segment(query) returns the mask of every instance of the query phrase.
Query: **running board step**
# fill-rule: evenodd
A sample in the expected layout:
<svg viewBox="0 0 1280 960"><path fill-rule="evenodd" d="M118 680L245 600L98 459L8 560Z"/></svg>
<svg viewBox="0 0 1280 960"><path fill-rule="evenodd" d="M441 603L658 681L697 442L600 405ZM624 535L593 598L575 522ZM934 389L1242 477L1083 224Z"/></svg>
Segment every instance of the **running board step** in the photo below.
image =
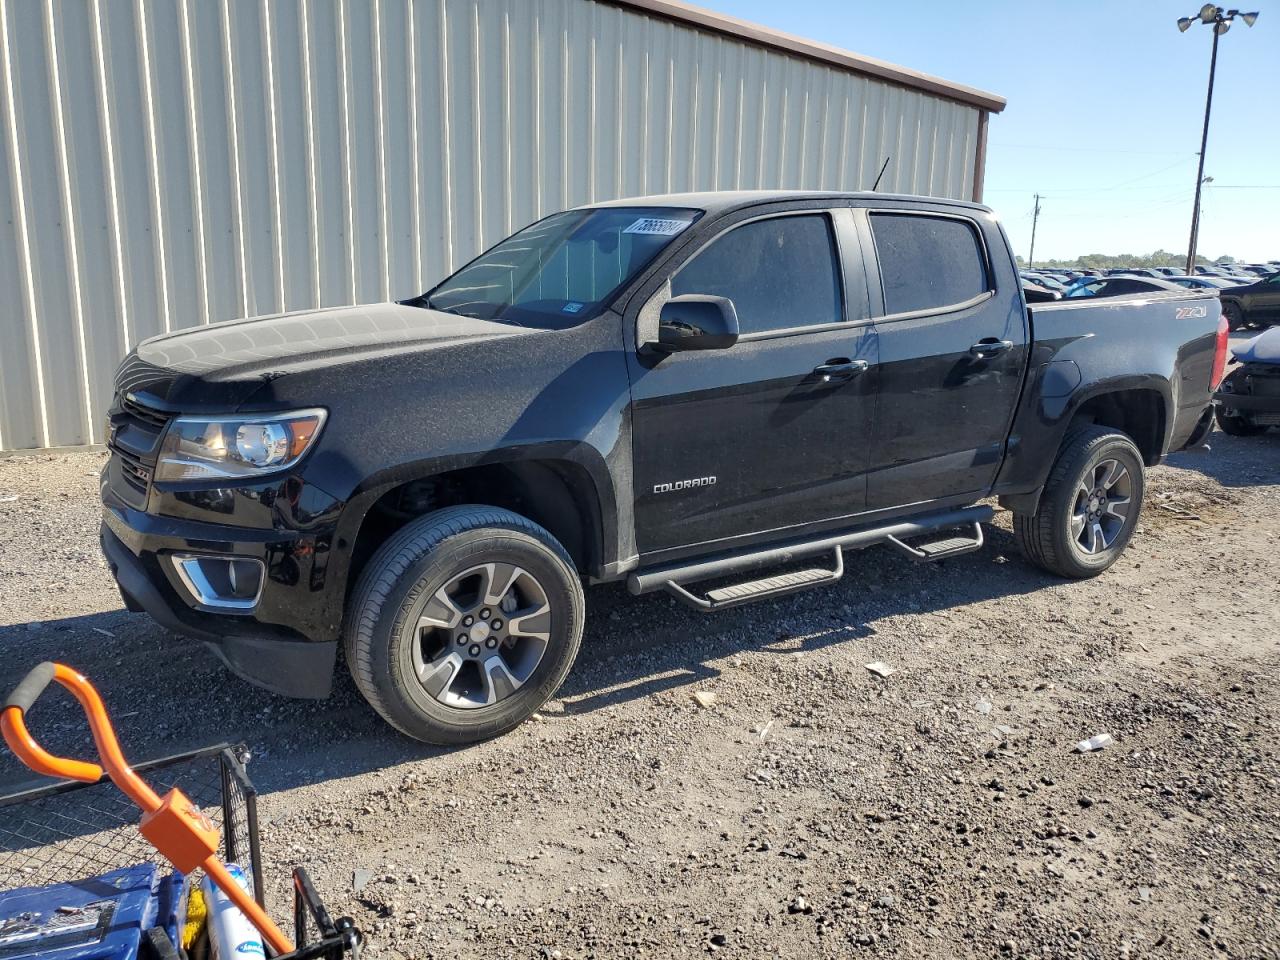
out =
<svg viewBox="0 0 1280 960"><path fill-rule="evenodd" d="M982 548L984 541L983 531L980 523L974 522L972 536L955 536L922 544L909 544L893 535L885 537L888 543L920 562L934 562L976 551Z"/></svg>
<svg viewBox="0 0 1280 960"><path fill-rule="evenodd" d="M834 583L840 580L844 573L843 553L838 547L833 549L834 569L818 568L804 569L710 590L704 597L697 596L675 581L668 581L663 585L667 591L687 605L702 612L714 612L758 601L775 598Z"/></svg>
<svg viewBox="0 0 1280 960"><path fill-rule="evenodd" d="M708 612L836 582L843 573L842 550L862 549L879 544L890 544L919 560L938 560L976 550L983 544L980 524L993 518L995 510L987 504L919 516L911 520L893 521L878 527L864 527L798 539L720 556L634 571L627 576L627 588L635 596L663 589L696 609ZM691 594L686 585L702 580L726 578L740 573L778 567L825 555L834 557L834 569L811 568L716 589L701 597ZM946 533L945 539L915 547L905 541ZM958 537L949 531L970 527L974 529L973 537Z"/></svg>

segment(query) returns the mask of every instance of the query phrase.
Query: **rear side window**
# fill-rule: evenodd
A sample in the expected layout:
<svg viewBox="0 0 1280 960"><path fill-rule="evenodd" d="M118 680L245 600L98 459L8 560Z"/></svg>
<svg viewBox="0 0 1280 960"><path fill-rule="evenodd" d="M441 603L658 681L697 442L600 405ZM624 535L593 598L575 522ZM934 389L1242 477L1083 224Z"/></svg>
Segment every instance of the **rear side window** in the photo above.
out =
<svg viewBox="0 0 1280 960"><path fill-rule="evenodd" d="M870 218L878 255L887 314L941 309L968 301L990 289L982 247L974 224L964 219L872 212Z"/></svg>
<svg viewBox="0 0 1280 960"><path fill-rule="evenodd" d="M826 215L797 215L763 219L736 227L712 242L684 266L671 280L672 295L700 294L726 297L733 302L742 334L837 322L843 319L836 255L830 223Z"/></svg>

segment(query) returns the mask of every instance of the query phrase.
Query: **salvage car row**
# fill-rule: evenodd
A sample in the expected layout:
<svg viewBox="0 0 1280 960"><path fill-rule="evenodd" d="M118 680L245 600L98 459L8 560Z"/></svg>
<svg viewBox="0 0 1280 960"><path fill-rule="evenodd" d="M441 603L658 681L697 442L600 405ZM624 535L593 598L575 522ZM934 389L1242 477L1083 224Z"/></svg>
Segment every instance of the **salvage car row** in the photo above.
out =
<svg viewBox="0 0 1280 960"><path fill-rule="evenodd" d="M1060 299L1166 292L1177 292L1179 288L1217 291L1231 331L1280 323L1280 270L1258 277L1226 276L1206 273L1194 276L1180 275L1161 275L1156 269L1148 269L1126 272L1112 271L1105 275L1076 277L1066 282L1052 275L1023 270L1020 275L1029 302L1048 302Z"/></svg>

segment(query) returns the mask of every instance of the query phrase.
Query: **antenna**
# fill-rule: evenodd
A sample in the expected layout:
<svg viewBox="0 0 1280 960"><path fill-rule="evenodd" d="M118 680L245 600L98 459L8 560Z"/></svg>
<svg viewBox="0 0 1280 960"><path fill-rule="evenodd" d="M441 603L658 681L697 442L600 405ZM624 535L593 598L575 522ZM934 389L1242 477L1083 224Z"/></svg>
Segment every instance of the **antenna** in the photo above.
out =
<svg viewBox="0 0 1280 960"><path fill-rule="evenodd" d="M891 159L891 155L887 155L872 188L872 192L876 191L880 182Z"/></svg>

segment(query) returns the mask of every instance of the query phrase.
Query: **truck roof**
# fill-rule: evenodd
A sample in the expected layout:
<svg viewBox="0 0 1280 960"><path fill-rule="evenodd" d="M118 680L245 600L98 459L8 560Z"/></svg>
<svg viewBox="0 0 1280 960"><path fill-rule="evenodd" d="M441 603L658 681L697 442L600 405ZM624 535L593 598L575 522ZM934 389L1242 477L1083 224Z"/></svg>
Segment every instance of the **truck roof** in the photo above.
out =
<svg viewBox="0 0 1280 960"><path fill-rule="evenodd" d="M708 191L660 194L625 198L582 205L579 209L638 206L663 206L699 209L711 214L719 214L735 209L768 202L822 198L839 199L869 199L911 201L950 205L989 213L991 209L982 204L948 198L881 193L868 191L852 192L809 190L741 190L737 191Z"/></svg>

